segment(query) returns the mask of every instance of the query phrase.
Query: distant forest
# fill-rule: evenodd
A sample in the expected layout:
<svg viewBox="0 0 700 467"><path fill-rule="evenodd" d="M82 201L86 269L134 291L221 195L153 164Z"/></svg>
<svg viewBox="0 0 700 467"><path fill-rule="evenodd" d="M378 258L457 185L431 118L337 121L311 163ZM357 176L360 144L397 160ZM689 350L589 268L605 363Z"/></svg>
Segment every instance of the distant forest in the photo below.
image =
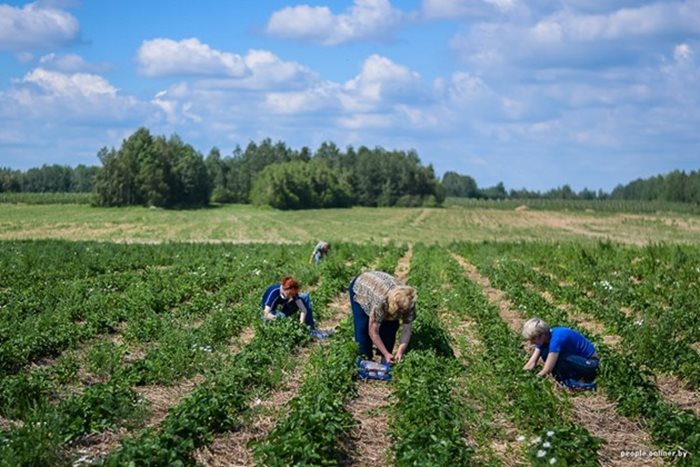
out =
<svg viewBox="0 0 700 467"><path fill-rule="evenodd" d="M0 192L94 193L95 204L102 206L138 205L164 207L201 206L211 203L252 203L280 209L297 209L360 206L440 206L446 196L481 199L608 199L700 203L700 171L677 171L619 185L610 193L585 189L577 193L566 185L544 192L506 189L502 183L481 189L471 176L449 171L439 181L431 165L424 166L415 152L351 146L342 151L333 142L325 142L313 153L307 146L295 151L284 144L266 139L258 143L250 142L244 150L238 146L230 156L223 157L215 146L206 157L176 136L154 136L144 127L123 141L119 149L102 148L97 154L102 166L76 166L48 165L23 171L0 167Z"/></svg>

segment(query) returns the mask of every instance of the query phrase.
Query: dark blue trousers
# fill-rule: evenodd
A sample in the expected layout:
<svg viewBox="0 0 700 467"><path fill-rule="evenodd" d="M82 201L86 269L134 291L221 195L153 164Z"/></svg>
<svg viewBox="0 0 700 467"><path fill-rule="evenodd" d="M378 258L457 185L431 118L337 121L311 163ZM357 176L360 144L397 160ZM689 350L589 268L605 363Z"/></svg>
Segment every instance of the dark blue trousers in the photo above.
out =
<svg viewBox="0 0 700 467"><path fill-rule="evenodd" d="M369 335L369 316L355 300L355 296L353 289L355 281L354 278L349 287L349 293L350 301L353 317L354 332L355 340L358 344L360 353L369 359L373 359L373 344ZM379 335L382 342L389 352L392 352L395 344L396 336L399 326L399 320L381 322L379 330Z"/></svg>
<svg viewBox="0 0 700 467"><path fill-rule="evenodd" d="M587 358L577 355L571 355L561 354L558 359L553 372L554 377L559 381L565 381L569 379L591 382L596 378L599 366L599 362L598 358Z"/></svg>

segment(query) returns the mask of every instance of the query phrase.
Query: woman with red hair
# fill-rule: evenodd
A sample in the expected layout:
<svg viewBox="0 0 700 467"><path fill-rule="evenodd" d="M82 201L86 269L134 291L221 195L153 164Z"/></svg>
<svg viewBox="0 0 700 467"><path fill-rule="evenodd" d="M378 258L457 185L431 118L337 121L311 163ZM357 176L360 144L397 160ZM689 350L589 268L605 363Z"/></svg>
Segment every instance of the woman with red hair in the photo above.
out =
<svg viewBox="0 0 700 467"><path fill-rule="evenodd" d="M267 288L262 297L263 319L270 321L276 319L285 318L294 314L299 311L299 321L314 329L315 325L312 313L312 306L310 297L308 293L300 293L300 283L292 276L286 276L281 279L280 283L271 285Z"/></svg>

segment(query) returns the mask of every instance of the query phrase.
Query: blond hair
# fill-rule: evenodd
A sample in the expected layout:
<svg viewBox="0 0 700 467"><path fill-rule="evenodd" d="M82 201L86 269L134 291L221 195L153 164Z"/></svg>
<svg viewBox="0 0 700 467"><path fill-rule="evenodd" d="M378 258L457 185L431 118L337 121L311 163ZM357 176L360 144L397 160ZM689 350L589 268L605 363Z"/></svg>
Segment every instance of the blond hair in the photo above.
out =
<svg viewBox="0 0 700 467"><path fill-rule="evenodd" d="M391 316L391 317L399 315L406 315L415 307L416 297L416 292L414 288L407 286L397 286L388 293L387 310L387 315Z"/></svg>
<svg viewBox="0 0 700 467"><path fill-rule="evenodd" d="M525 322L523 327L522 334L525 339L530 340L549 333L550 329L549 325L543 320L539 318L532 318Z"/></svg>

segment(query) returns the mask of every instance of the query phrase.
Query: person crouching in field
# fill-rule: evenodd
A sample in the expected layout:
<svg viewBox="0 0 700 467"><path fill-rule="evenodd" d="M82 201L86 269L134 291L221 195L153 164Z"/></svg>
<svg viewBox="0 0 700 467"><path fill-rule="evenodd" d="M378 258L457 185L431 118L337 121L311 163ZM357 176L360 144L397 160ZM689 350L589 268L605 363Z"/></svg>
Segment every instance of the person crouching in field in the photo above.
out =
<svg viewBox="0 0 700 467"><path fill-rule="evenodd" d="M263 319L270 321L276 319L288 317L299 311L299 321L314 329L315 325L312 313L312 306L309 294L305 293L300 293L300 284L293 276L286 276L281 279L280 284L271 284L265 291L262 298L263 315Z"/></svg>
<svg viewBox="0 0 700 467"><path fill-rule="evenodd" d="M523 368L527 370L534 370L541 357L545 366L536 374L541 377L551 374L561 383L565 383L570 380L585 382L593 382L598 373L599 361L594 345L584 336L575 330L564 327L558 327L550 328L546 322L538 318L532 318L524 324L522 334L534 347L533 353Z"/></svg>
<svg viewBox="0 0 700 467"><path fill-rule="evenodd" d="M374 344L387 363L401 360L407 350L412 331L412 323L416 316L416 291L412 287L408 287L389 274L379 271L370 271L361 274L353 279L349 287L350 301L353 317L355 340L359 346L359 352L371 360L373 356L372 344ZM400 320L403 324L398 350L392 355Z"/></svg>
<svg viewBox="0 0 700 467"><path fill-rule="evenodd" d="M313 262L318 265L322 259L329 253L331 246L328 242L323 241L319 241L316 245L313 251L309 260L309 263Z"/></svg>

